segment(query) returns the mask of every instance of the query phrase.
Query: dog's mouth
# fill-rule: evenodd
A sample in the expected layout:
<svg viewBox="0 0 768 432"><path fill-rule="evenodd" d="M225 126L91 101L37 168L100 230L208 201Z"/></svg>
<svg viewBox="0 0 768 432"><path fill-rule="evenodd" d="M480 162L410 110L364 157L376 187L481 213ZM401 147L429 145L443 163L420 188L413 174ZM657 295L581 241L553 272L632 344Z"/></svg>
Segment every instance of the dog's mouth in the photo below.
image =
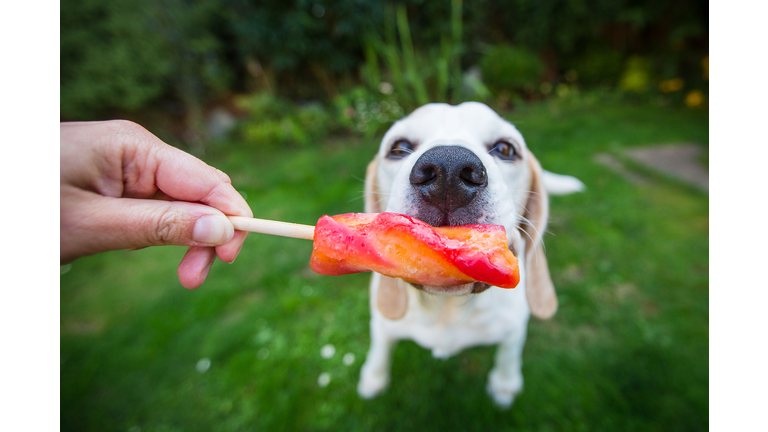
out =
<svg viewBox="0 0 768 432"><path fill-rule="evenodd" d="M436 211L430 211L424 212L424 207L421 207L419 214L411 216L434 227L447 227L482 223L475 212L456 215L444 212ZM479 294L489 289L491 285L481 282L474 282L461 285L451 286L433 286L414 283L409 283L416 289L429 293L450 296L457 296L471 294ZM429 210L438 210L433 208Z"/></svg>
<svg viewBox="0 0 768 432"><path fill-rule="evenodd" d="M442 211L432 206L421 205L412 216L434 227L453 226L457 226L483 223L482 218L478 213L480 213L477 208L460 208L451 212Z"/></svg>
<svg viewBox="0 0 768 432"><path fill-rule="evenodd" d="M432 286L414 283L408 283L417 289L432 294L437 294L449 296L456 296L481 293L487 290L492 286L487 283L481 282L476 282L453 286ZM429 218L423 218L424 213L420 211L420 215L411 215L411 216L434 227L449 227L463 225L467 225L488 223L482 217L478 217L476 212L471 212L474 214L465 214L463 218L459 219L448 219L448 215L444 214L442 218L431 219ZM513 241L508 246L512 253L516 255L516 249Z"/></svg>
<svg viewBox="0 0 768 432"><path fill-rule="evenodd" d="M422 291L434 294L438 294L450 296L455 296L471 294L479 294L491 287L489 284L481 282L476 282L455 286L443 287L433 286L411 283L412 286Z"/></svg>

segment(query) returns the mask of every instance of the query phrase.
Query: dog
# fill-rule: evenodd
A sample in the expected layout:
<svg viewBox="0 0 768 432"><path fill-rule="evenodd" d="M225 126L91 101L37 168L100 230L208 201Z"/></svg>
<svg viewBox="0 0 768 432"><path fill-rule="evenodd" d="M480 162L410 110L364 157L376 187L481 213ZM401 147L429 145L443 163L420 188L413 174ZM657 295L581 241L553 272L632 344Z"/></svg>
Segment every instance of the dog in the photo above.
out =
<svg viewBox="0 0 768 432"><path fill-rule="evenodd" d="M459 105L427 104L393 125L383 137L378 153L367 169L365 184L365 211L369 213L390 212L406 214L434 226L451 226L471 224L495 224L505 226L509 248L519 259L520 281L515 289L503 289L478 282L449 287L419 285L374 273L370 285L370 348L361 370L357 393L365 399L376 396L389 385L392 348L398 340L409 339L430 350L435 358L447 358L470 346L499 344L494 365L488 376L487 391L498 406L508 409L523 387L521 357L530 314L546 320L557 311L557 299L542 244L548 216L548 194L565 194L583 190L584 186L577 178L544 172L517 129L484 104L468 102Z"/></svg>

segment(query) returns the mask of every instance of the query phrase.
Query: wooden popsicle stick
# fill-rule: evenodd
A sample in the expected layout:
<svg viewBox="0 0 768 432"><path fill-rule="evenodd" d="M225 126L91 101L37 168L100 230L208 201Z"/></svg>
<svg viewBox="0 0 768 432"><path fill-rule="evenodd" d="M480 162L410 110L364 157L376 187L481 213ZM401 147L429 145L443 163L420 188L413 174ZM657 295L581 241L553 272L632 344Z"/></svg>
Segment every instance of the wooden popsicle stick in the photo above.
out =
<svg viewBox="0 0 768 432"><path fill-rule="evenodd" d="M234 226L235 230L253 232L301 239L314 240L314 226L268 220L253 218L234 216L227 216L230 221Z"/></svg>

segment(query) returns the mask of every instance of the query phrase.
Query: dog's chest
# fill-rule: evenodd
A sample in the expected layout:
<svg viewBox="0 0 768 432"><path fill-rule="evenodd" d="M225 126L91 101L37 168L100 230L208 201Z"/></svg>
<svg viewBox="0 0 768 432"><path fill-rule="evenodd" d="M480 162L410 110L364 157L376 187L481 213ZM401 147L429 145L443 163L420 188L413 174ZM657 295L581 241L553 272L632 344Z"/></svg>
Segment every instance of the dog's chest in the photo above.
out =
<svg viewBox="0 0 768 432"><path fill-rule="evenodd" d="M399 339L411 339L423 347L431 350L436 358L446 358L472 346L496 344L507 338L511 334L525 329L529 315L524 290L519 287L513 290L498 289L494 287L480 294L456 297L450 297L431 295L413 290L409 291L409 308L403 319L389 322L391 334Z"/></svg>

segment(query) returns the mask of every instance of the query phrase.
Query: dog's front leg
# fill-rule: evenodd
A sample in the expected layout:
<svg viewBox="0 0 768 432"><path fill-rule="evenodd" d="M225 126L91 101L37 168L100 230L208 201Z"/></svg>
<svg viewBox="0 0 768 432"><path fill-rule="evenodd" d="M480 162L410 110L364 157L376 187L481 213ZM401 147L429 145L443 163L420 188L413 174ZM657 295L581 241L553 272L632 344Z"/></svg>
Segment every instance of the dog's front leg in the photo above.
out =
<svg viewBox="0 0 768 432"><path fill-rule="evenodd" d="M387 387L389 382L391 363L392 350L396 340L387 335L383 327L383 317L374 317L371 321L370 329L371 339L371 345L364 364L361 369L361 374L358 386L358 392L361 397L369 399L374 397Z"/></svg>
<svg viewBox="0 0 768 432"><path fill-rule="evenodd" d="M511 406L516 395L521 392L523 387L522 364L522 352L525 341L527 325L522 325L516 329L498 346L495 358L495 364L489 375L487 390L489 394L497 405L501 408L507 409Z"/></svg>

